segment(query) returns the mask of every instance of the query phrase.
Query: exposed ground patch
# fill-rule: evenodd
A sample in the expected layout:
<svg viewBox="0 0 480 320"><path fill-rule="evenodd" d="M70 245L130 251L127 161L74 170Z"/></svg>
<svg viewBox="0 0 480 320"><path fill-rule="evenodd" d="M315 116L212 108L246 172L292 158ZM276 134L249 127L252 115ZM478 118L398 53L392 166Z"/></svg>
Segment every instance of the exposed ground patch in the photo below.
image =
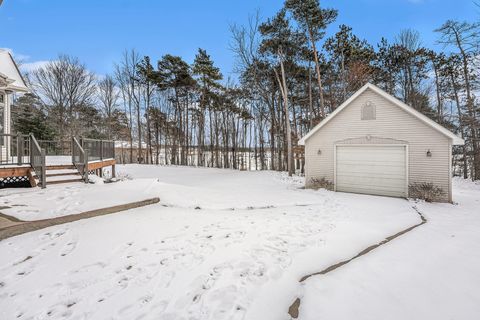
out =
<svg viewBox="0 0 480 320"><path fill-rule="evenodd" d="M79 220L110 214L141 207L157 203L161 200L157 197L115 206L98 209L84 212L77 214L68 215L54 218L32 221L23 221L4 214L0 214L0 241L10 237L56 225L72 222Z"/></svg>

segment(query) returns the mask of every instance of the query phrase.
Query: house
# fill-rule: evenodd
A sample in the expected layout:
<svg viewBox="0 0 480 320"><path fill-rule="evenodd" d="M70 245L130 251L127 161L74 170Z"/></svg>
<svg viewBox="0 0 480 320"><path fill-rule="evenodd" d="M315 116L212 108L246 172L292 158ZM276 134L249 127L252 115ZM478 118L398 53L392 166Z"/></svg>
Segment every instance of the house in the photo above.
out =
<svg viewBox="0 0 480 320"><path fill-rule="evenodd" d="M15 93L24 93L29 91L23 78L17 66L10 53L6 50L0 49L0 134L11 134L11 107L12 95ZM9 157L10 145L11 139L6 139L3 135L0 140L0 149L1 159L7 158Z"/></svg>
<svg viewBox="0 0 480 320"><path fill-rule="evenodd" d="M441 189L441 195L435 200L452 202L452 145L463 145L464 141L456 135L409 106L372 84L366 84L309 132L298 143L305 146L305 172L307 188L320 181L332 184L335 191L398 197L409 197L409 187L425 183Z"/></svg>

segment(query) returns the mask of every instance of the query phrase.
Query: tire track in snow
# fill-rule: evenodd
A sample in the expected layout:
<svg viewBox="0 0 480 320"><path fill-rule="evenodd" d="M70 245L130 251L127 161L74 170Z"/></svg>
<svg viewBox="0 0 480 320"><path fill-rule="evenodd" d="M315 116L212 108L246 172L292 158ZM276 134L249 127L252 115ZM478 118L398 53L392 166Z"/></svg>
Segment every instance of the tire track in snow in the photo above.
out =
<svg viewBox="0 0 480 320"><path fill-rule="evenodd" d="M331 272L356 259L367 254L371 251L411 231L422 225L427 223L428 221L422 213L418 209L414 204L412 207L416 212L420 216L421 222L405 229L385 238L385 239L376 244L370 246L361 251L351 258L341 261L326 268L318 272L313 273L303 276L299 281L299 283L302 283L311 277L318 275L323 275ZM301 302L301 300L298 296L288 309L288 313L293 319L297 319L299 315L299 309Z"/></svg>

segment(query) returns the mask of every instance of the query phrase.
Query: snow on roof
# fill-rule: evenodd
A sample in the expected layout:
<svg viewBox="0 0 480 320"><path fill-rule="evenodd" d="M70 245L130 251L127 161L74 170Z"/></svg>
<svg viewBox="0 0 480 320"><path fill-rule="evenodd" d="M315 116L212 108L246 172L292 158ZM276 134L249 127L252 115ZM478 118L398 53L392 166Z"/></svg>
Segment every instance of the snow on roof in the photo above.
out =
<svg viewBox="0 0 480 320"><path fill-rule="evenodd" d="M423 122L427 125L438 131L451 139L454 145L464 145L464 140L442 126L416 110L386 92L373 84L368 83L362 87L323 120L303 137L299 141L299 145L305 145L306 140L309 138L333 118L341 111L345 108L365 91L369 89L375 92L386 99L394 104L417 118Z"/></svg>
<svg viewBox="0 0 480 320"><path fill-rule="evenodd" d="M10 53L6 50L0 48L0 73L3 78L7 77L7 86L2 89L4 89L21 92L28 92L29 90L13 58Z"/></svg>

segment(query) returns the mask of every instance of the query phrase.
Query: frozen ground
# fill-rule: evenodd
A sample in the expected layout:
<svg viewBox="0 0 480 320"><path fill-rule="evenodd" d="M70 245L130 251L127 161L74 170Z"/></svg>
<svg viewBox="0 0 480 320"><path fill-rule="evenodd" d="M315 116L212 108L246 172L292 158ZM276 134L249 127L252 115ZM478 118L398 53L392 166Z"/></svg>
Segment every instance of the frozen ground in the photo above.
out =
<svg viewBox="0 0 480 320"><path fill-rule="evenodd" d="M138 194L161 197L160 204L116 214L53 227L8 239L0 242L0 319L288 319L287 308L297 295L303 295L301 317L308 317L315 313L316 304L328 298L308 288L315 278L304 288L297 283L300 277L352 256L359 251L393 233L419 222L418 216L411 208L412 203L399 199L307 190L300 189L303 180L272 172L244 172L224 170L176 167L155 167L131 165L117 167L119 174L127 174L134 179L114 184L80 186L76 194L67 194L70 200L57 199L52 206L66 205L80 199L92 186L97 199L117 199ZM472 206L461 203L457 207L441 204L429 205L443 210L448 221L449 208L458 208L467 215ZM479 198L480 191L469 190L460 201L470 202ZM348 297L336 309L341 313L360 298ZM373 272L362 286L380 285ZM1 197L2 200L22 200L13 193ZM465 240L470 256L480 243L470 244ZM317 300L307 302L311 292ZM122 186L122 192L111 188L115 185ZM449 228L447 221L437 228ZM471 230L476 228L471 214ZM471 285L478 287L472 274ZM395 283L395 276L386 277ZM448 268L443 278L449 277ZM421 245L414 242L414 249ZM336 315L325 318L337 319Z"/></svg>

